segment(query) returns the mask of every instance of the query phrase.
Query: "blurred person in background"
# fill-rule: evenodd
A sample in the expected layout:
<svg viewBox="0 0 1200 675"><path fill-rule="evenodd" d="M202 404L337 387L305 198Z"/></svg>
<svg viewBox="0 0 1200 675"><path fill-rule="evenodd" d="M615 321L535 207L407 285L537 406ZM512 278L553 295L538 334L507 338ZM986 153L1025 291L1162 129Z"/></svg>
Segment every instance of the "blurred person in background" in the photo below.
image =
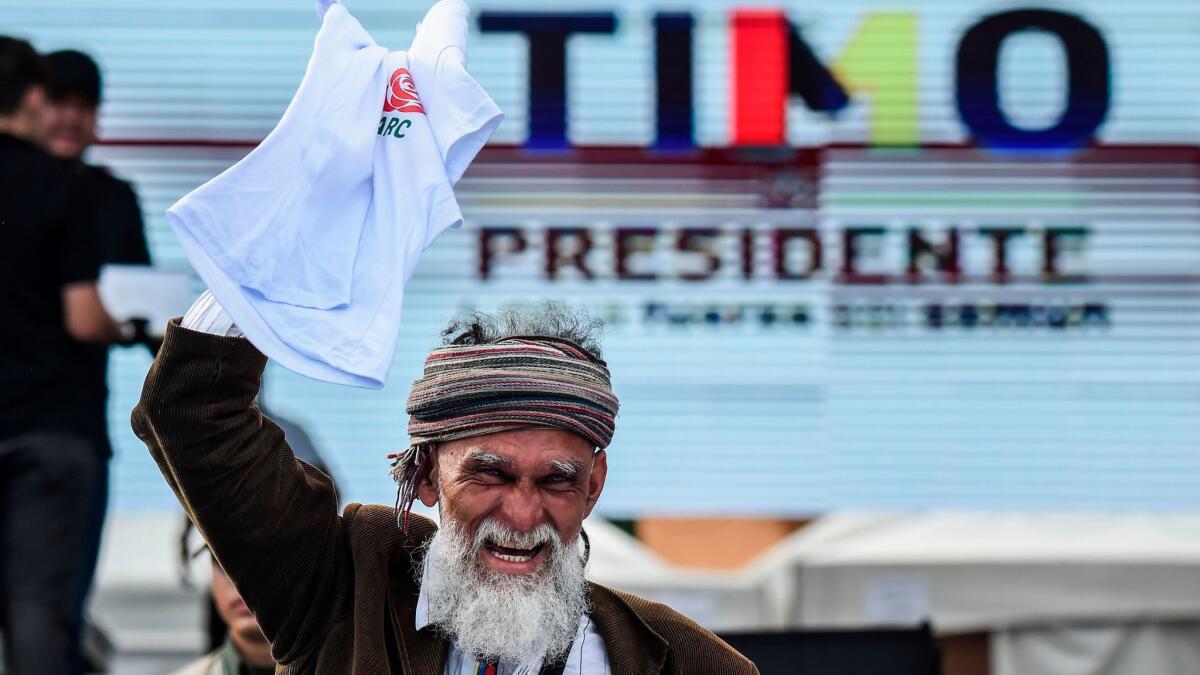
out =
<svg viewBox="0 0 1200 675"><path fill-rule="evenodd" d="M81 601L91 574L95 511L107 461L107 445L102 443L105 409L88 366L94 347L129 339L131 332L111 319L101 302L96 284L100 264L94 213L79 175L70 163L45 153L35 143L40 140L47 79L46 62L23 40L0 37L0 311L5 319L0 324L0 623L9 675L83 672L79 653Z"/></svg>
<svg viewBox="0 0 1200 675"><path fill-rule="evenodd" d="M43 148L52 154L71 162L82 176L91 201L95 206L100 258L104 264L150 265L151 259L147 244L141 210L136 193L130 184L114 176L107 167L84 163L84 153L97 141L97 122L102 93L102 77L96 62L85 53L65 49L46 55L49 77L41 126Z"/></svg>
<svg viewBox="0 0 1200 675"><path fill-rule="evenodd" d="M275 671L275 662L272 657L270 644L237 589L216 560L210 556L212 564L211 596L217 612L228 628L228 636L224 644L217 650L179 670L175 675L272 675Z"/></svg>
<svg viewBox="0 0 1200 675"><path fill-rule="evenodd" d="M195 530L188 520L181 538L181 560L185 583L188 583L187 572L191 559L207 553L211 563L211 582L209 592L209 604L214 614L215 621L209 621L220 626L220 635L211 652L175 672L174 675L267 675L275 672L275 662L272 658L270 644L234 584L205 546L194 554L190 552L189 535Z"/></svg>
<svg viewBox="0 0 1200 675"><path fill-rule="evenodd" d="M179 670L173 675L266 675L275 672L270 644L235 586L206 545L195 547L192 541L195 528L190 520L186 520L180 541L181 575L185 585L191 585L189 570L191 559L207 554L211 562L211 582L206 604L211 652ZM262 411L278 424L297 458L311 465L326 475L336 489L336 481L309 436L300 425L267 410L261 390L258 403Z"/></svg>
<svg viewBox="0 0 1200 675"><path fill-rule="evenodd" d="M392 473L400 487L396 508L353 504L338 515L336 495L328 476L294 457L283 432L253 404L267 360L247 339L211 293L206 291L181 320L173 321L132 416L133 426L270 639L275 660L298 673L401 672L423 675L514 674L756 674L754 665L707 630L668 607L586 581L587 541L581 525L601 496L618 405L598 344L598 324L559 305L460 316L444 330L445 343L427 356L424 376L414 384L408 401L410 448L394 457ZM417 498L439 509L441 526L408 511Z"/></svg>
<svg viewBox="0 0 1200 675"><path fill-rule="evenodd" d="M46 151L68 162L77 176L95 228L96 255L100 264L151 265L139 201L131 185L115 176L105 167L85 163L83 154L96 142L98 110L102 99L102 75L93 59L79 51L65 50L46 54L47 74L46 98L41 117L41 144ZM107 378L110 344L89 344L80 349L78 362L79 380L94 403L101 423L95 430L95 443L108 458L111 450L106 421L108 391ZM96 566L108 499L108 464L106 460L95 475L95 503L88 511L88 542L79 568L84 577L80 587L78 614L81 618ZM143 322L133 321L133 338L123 342L144 344L154 351Z"/></svg>
<svg viewBox="0 0 1200 675"><path fill-rule="evenodd" d="M179 546L181 580L185 586L192 586L190 570L192 560L206 554L211 560L212 581L210 590L205 599L206 627L208 632L210 653L182 669L175 675L237 675L242 672L251 675L260 672L274 673L274 664L270 652L270 645L230 579L202 541L197 546L194 540L199 537L192 522L185 518ZM261 389L257 403L259 408L279 426L297 458L309 464L326 475L336 490L336 480L309 435L300 424L283 417L268 409Z"/></svg>

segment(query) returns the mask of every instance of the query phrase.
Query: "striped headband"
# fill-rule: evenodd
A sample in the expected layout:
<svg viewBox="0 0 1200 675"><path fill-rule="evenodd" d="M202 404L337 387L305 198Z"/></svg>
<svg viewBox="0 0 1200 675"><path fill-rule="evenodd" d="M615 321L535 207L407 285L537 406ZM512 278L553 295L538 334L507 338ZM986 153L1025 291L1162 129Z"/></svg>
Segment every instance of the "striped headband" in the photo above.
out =
<svg viewBox="0 0 1200 675"><path fill-rule="evenodd" d="M411 441L414 446L518 429L533 428L561 429L577 433L598 448L606 448L612 440L619 403L611 387L610 374L605 363L568 340L534 336L519 336L484 345L448 345L435 349L426 359L423 377L415 382L407 403Z"/></svg>

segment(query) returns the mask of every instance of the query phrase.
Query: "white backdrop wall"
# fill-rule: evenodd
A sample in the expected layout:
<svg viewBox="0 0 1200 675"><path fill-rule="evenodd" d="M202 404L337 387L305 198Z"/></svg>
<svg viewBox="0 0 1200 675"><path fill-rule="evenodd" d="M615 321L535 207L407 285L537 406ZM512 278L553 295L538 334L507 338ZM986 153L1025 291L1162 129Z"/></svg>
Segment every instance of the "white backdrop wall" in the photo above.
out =
<svg viewBox="0 0 1200 675"><path fill-rule="evenodd" d="M877 77L876 86L851 86L851 104L835 118L791 103L785 139L810 154L657 158L594 163L598 146L645 146L654 140L654 12L685 9L694 16L694 138L700 146L722 148L734 142L731 1L654 4L624 0L598 4L557 3L555 11L613 11L615 34L578 36L568 41L568 140L586 153L491 151L463 182L459 195L469 222L432 246L407 292L404 327L390 383L378 393L310 382L276 367L268 373L267 396L274 408L307 426L353 500L392 501L385 454L405 445L403 399L442 323L460 307L552 296L585 303L610 320L607 353L623 403L602 512L619 517L653 512L793 515L846 507L1104 508L1195 509L1200 461L1200 177L1196 148L1200 135L1200 5L1178 1L1057 3L1046 7L1076 14L1098 29L1109 50L1111 102L1088 151L1014 155L977 151L955 105L955 50L965 31L985 15L1019 7L993 2L780 3L816 52L847 83ZM278 120L303 71L317 23L309 2L296 1L0 0L0 32L29 37L39 49L81 48L97 57L108 79L101 126L107 144L92 156L137 184L157 265L189 269L162 213L174 200L238 159ZM1028 30L1006 39L999 60L999 97L1011 123L1030 130L1053 125L1066 99L1066 59L1054 37ZM126 422L149 361L143 353L119 352L111 374L117 509L163 509L173 499ZM474 31L469 65L508 115L493 142L518 146L528 139L529 60L523 36ZM383 45L406 45L424 3L347 2ZM583 230L591 247L579 257L593 278L567 263L550 279L546 238L552 227ZM906 276L912 228L934 245L959 235L960 278L946 276L932 256L919 256L915 277ZM1007 247L1009 278L999 280L992 229L1017 229ZM475 2L476 11L546 11L544 2ZM653 228L632 253L618 251L618 228ZM847 241L855 246L854 271L887 279L853 284L843 273ZM898 133L926 147L884 151L871 146ZM779 239L781 231L808 229L822 246L819 266L809 239ZM502 253L512 228L526 241L523 253ZM563 238L560 254L585 245L577 230ZM804 279L780 279L777 268L816 270ZM698 231L699 243L680 252L677 238ZM482 232L497 234L497 248L483 248ZM656 281L631 280L627 274L650 271ZM494 265L485 279L479 265L486 254ZM853 228L881 228L851 240Z"/></svg>

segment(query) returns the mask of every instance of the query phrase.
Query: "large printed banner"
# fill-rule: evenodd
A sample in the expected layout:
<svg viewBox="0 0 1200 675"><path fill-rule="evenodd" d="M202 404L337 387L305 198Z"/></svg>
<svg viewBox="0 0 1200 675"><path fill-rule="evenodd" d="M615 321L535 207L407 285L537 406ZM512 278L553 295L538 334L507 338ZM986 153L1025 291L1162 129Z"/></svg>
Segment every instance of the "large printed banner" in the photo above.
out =
<svg viewBox="0 0 1200 675"><path fill-rule="evenodd" d="M870 108L867 141L878 145L914 145L920 143L921 76L933 75L921 62L918 11L868 11L832 61L820 57L785 9L733 9L728 10L725 57L730 144L780 146L789 141L786 111L794 99L810 111L836 118L853 106ZM1098 27L1084 15L1056 9L1022 8L989 13L963 26L954 47L952 96L966 134L983 146L996 150L1068 150L1091 142L1110 109L1110 46ZM568 42L574 36L613 36L618 30L617 12L483 12L478 25L485 34L520 33L528 43L529 56L527 145L534 148L569 147ZM693 12L661 12L653 15L654 148L685 150L697 146L694 118L697 106L712 105L697 98L695 60L697 17ZM1031 129L1014 122L1005 110L1000 97L1001 57L1010 38L1032 34L1050 41L1061 53L1044 60L1041 67L1061 69L1061 102L1055 121ZM718 26L704 26L707 33L720 33Z"/></svg>
<svg viewBox="0 0 1200 675"><path fill-rule="evenodd" d="M1192 144L1200 130L1200 93L1193 70L1200 54L1195 27L1200 8L1181 0L1002 3L946 0L884 2L855 0L833 3L705 1L657 3L634 0L547 4L541 0L480 0L476 2L469 65L509 115L494 142L539 149L573 146L638 146L662 150L734 146L821 147L830 144L899 145L968 142L996 150L1068 150L1092 143ZM273 126L303 73L317 22L306 0L192 3L139 0L67 0L55 3L0 0L7 32L27 35L48 49L70 44L92 49L107 71L108 97L104 127L108 140L153 143L166 140L257 141ZM366 0L346 0L379 41L395 48L408 44L425 5Z"/></svg>
<svg viewBox="0 0 1200 675"><path fill-rule="evenodd" d="M436 241L411 282L393 377L383 392L357 392L271 370L264 395L273 409L303 424L327 455L349 499L390 501L385 454L405 445L403 400L441 326L458 309L556 297L585 304L608 321L607 353L623 404L601 511L620 516L654 513L797 515L838 508L1195 509L1200 503L1200 270L1200 4L1171 1L1012 4L968 1L796 3L557 3L477 1L469 66L508 114L494 141L458 188L468 224ZM301 75L316 25L307 2L150 3L146 0L75 0L71 10L0 0L7 24L44 48L83 47L98 55L109 81L100 159L139 184L158 264L187 265L161 214L173 200L235 161L273 126ZM123 352L113 375L119 507L160 508L172 501L155 469L125 429L147 358ZM423 9L379 0L345 0L383 44L406 44Z"/></svg>

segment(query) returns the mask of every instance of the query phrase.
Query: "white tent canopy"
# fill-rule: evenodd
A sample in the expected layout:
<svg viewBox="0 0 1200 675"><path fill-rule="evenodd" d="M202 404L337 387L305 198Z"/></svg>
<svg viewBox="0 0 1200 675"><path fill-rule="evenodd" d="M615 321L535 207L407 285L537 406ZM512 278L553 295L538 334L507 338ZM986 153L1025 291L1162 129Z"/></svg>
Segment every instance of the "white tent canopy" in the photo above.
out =
<svg viewBox="0 0 1200 675"><path fill-rule="evenodd" d="M709 572L679 569L664 562L634 538L602 519L590 518L583 524L591 539L591 557L589 563L589 578L598 583L667 604L696 621L716 631L752 628L762 625L766 621L761 585L755 577L747 573Z"/></svg>
<svg viewBox="0 0 1200 675"><path fill-rule="evenodd" d="M785 553L796 548L795 542L785 542L762 563L789 581L783 621L790 626L857 626L913 623L928 619L942 633L1057 621L1200 617L1200 515L1081 514L1077 515L932 513L880 519L871 525L814 546L804 545L801 555L791 557Z"/></svg>
<svg viewBox="0 0 1200 675"><path fill-rule="evenodd" d="M590 577L597 580L627 573L631 574L658 573L666 568L666 564L638 540L602 518L592 517L584 521L583 526L588 535L590 543L590 553L588 563Z"/></svg>
<svg viewBox="0 0 1200 675"><path fill-rule="evenodd" d="M601 570L594 565L591 576L596 581L664 603L715 631L743 631L784 628L789 599L795 595L794 577L785 571L792 565L801 563L810 556L843 539L852 537L894 521L897 517L866 514L839 514L820 518L772 549L747 568L739 571L706 571L680 568L661 563L655 568L612 567ZM600 548L593 536L593 557Z"/></svg>

